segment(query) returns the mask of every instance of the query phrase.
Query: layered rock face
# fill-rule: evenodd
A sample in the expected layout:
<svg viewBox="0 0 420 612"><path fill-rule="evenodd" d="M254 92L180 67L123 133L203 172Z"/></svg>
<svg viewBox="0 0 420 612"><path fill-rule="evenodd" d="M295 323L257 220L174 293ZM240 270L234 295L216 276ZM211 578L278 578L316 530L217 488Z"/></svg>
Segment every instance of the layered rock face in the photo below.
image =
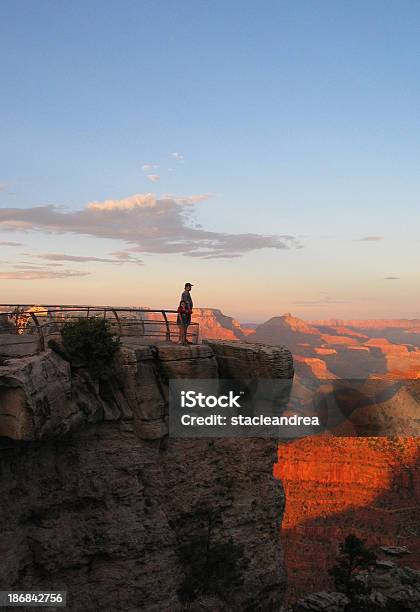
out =
<svg viewBox="0 0 420 612"><path fill-rule="evenodd" d="M216 356L221 378L256 380L273 378L276 379L293 379L294 374L293 359L292 355L288 348L283 346L278 346L247 344L232 342L215 342L208 340L204 343L210 347Z"/></svg>
<svg viewBox="0 0 420 612"><path fill-rule="evenodd" d="M292 602L306 593L334 587L327 570L334 565L339 545L350 532L367 541L369 545L378 547L383 544L408 546L411 554L402 561L420 570L420 537L418 516L420 504L420 438L324 438L320 437L298 440L279 446L279 459L274 472L282 480L286 496L286 511L283 519L282 538L288 575L287 601Z"/></svg>
<svg viewBox="0 0 420 612"><path fill-rule="evenodd" d="M200 327L200 337L203 339L215 339L238 340L243 340L251 330L243 329L238 321L231 317L224 315L219 309L207 308L195 308L193 312L193 321L199 323Z"/></svg>
<svg viewBox="0 0 420 612"><path fill-rule="evenodd" d="M181 609L182 592L189 588L188 578L194 570L193 552L201 541L209 551L234 550L240 574L222 593L211 594L211 610L254 610L280 606L285 583L279 534L284 499L281 484L272 478L277 442L263 439L215 439L211 440L175 439L167 436L168 386L169 378L216 378L218 365L214 350L207 345L186 347L162 344L155 346L122 347L113 375L94 383L85 370L72 370L67 362L53 352L15 359L0 367L0 456L1 460L0 507L0 589L68 589L68 609L76 611L122 610L169 611Z"/></svg>
<svg viewBox="0 0 420 612"><path fill-rule="evenodd" d="M282 538L288 575L287 604L306 593L333 588L327 572L334 563L339 544L351 532L355 532L372 544L411 544L412 555L405 562L420 569L418 515L420 507L419 438L410 437L418 434L420 423L418 419L419 396L416 385L420 364L420 351L416 345L394 343L415 341L415 336L407 333L418 322L381 322L321 321L308 324L286 315L274 318L257 328L252 338L273 344L286 342L292 349L297 375L294 381L291 405L300 411L313 404L313 388L324 386L326 394L336 396L342 379L359 379L367 382L352 396L340 398L342 411L346 411L347 403L351 403L349 435L355 435L362 430L364 435L389 435L393 438L316 438L300 440L279 445L279 462L274 470L285 486L286 509L283 521ZM380 399L369 396L369 378L386 383L401 382L402 387Z"/></svg>
<svg viewBox="0 0 420 612"><path fill-rule="evenodd" d="M323 342L320 332L302 320L292 316L288 313L282 316L272 318L257 327L253 333L249 337L251 341L263 342L269 344L285 344L294 352L299 352L299 347L305 346L309 347L316 346L321 346Z"/></svg>

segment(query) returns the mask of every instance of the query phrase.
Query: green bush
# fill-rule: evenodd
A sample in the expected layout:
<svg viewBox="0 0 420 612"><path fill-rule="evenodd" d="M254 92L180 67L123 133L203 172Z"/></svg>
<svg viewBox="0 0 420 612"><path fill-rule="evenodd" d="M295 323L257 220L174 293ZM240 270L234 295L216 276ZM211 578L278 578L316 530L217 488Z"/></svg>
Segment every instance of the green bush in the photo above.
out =
<svg viewBox="0 0 420 612"><path fill-rule="evenodd" d="M74 367L86 367L90 373L95 378L99 378L104 377L108 373L114 357L120 346L120 340L114 337L110 329L109 323L105 319L99 318L81 318L77 320L66 322L61 329L62 343L62 352ZM50 347L59 352L55 346L50 343Z"/></svg>

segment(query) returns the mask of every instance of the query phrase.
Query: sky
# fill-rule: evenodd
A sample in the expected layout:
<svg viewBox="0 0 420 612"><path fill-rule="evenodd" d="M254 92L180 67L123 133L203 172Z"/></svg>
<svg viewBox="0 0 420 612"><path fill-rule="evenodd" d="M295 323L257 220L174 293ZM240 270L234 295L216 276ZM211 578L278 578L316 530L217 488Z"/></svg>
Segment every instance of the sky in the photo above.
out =
<svg viewBox="0 0 420 612"><path fill-rule="evenodd" d="M218 308L244 322L259 322L287 311L306 319L420 317L420 199L420 5L416 0L353 2L214 0L74 0L68 3L45 0L3 0L0 4L0 303L85 303L177 308L184 282L192 282L195 306Z"/></svg>

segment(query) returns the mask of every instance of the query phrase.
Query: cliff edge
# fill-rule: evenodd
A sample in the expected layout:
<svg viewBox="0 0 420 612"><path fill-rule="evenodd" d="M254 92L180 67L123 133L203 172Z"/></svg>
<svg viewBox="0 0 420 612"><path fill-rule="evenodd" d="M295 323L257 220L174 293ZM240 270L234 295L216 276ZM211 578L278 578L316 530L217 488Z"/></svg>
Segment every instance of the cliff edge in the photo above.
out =
<svg viewBox="0 0 420 612"><path fill-rule="evenodd" d="M170 378L214 378L218 376L217 350L213 344L182 347L169 344L121 348L112 375L95 382L83 368L76 369L53 351L11 360L0 367L0 454L1 460L0 549L1 553L0 588L17 590L60 589L68 590L68 609L76 611L121 610L172 611L211 600L211 610L262 610L281 605L285 582L279 532L284 503L283 488L272 476L278 443L265 439L173 439L167 436L168 382ZM242 348L247 360L263 358L264 349L248 344ZM203 591L199 582L206 573L212 588ZM235 361L241 349L240 343L234 343ZM225 356L230 347L218 350Z"/></svg>

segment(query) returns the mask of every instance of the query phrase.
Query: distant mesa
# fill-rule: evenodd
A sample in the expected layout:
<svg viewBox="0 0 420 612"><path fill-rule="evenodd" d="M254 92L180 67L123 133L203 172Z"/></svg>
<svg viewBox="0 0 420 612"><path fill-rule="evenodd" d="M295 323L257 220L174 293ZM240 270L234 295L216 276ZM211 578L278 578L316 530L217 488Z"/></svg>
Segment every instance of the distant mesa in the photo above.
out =
<svg viewBox="0 0 420 612"><path fill-rule="evenodd" d="M199 322L200 328L200 337L203 339L215 339L238 340L242 340L253 331L242 327L238 321L231 317L224 315L219 309L207 308L195 308L193 317L195 321Z"/></svg>
<svg viewBox="0 0 420 612"><path fill-rule="evenodd" d="M299 318L294 317L289 313L284 314L286 315L271 318L266 322L258 326L250 337L254 341L272 344L286 344L292 351L297 349L297 344L312 346L319 346L323 344L322 338L319 331Z"/></svg>

